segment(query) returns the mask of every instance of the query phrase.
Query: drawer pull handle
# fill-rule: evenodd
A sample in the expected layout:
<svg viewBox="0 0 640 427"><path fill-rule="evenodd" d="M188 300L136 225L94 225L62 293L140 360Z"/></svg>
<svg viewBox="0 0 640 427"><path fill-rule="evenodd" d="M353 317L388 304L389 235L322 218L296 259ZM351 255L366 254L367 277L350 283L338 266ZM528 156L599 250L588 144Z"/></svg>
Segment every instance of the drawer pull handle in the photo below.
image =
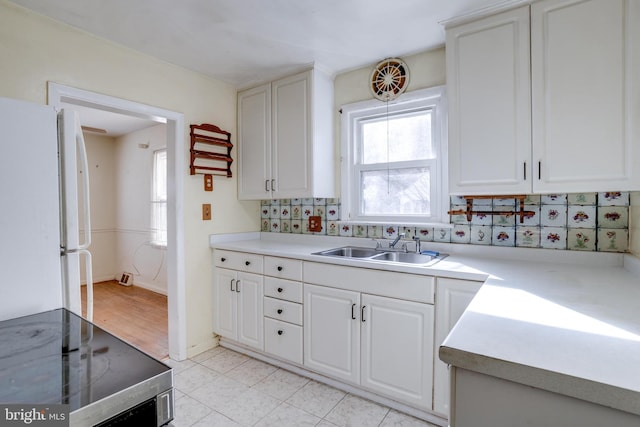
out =
<svg viewBox="0 0 640 427"><path fill-rule="evenodd" d="M247 266L249 266L251 264L250 261L246 261L245 264Z"/></svg>
<svg viewBox="0 0 640 427"><path fill-rule="evenodd" d="M364 322L365 322L364 311L366 307L366 305L363 305L361 309L361 321Z"/></svg>
<svg viewBox="0 0 640 427"><path fill-rule="evenodd" d="M230 291L233 292L235 291L234 286L233 286L235 281L237 280L235 279L231 279L230 284Z"/></svg>
<svg viewBox="0 0 640 427"><path fill-rule="evenodd" d="M277 314L282 314L283 310L282 309L278 309L277 312Z"/></svg>
<svg viewBox="0 0 640 427"><path fill-rule="evenodd" d="M277 287L277 292L282 293L283 292L283 288L279 287L278 289Z"/></svg>
<svg viewBox="0 0 640 427"><path fill-rule="evenodd" d="M356 304L354 304L356 303L352 304L351 316L352 320L355 320L356 319L355 314L355 310Z"/></svg>
<svg viewBox="0 0 640 427"><path fill-rule="evenodd" d="M284 331L283 330L279 330L277 331L278 335L283 335Z"/></svg>
<svg viewBox="0 0 640 427"><path fill-rule="evenodd" d="M240 291L240 280L237 280L236 283L236 292L239 293Z"/></svg>
<svg viewBox="0 0 640 427"><path fill-rule="evenodd" d="M223 256L221 259L221 262L225 262L226 260L225 256L224 258Z"/></svg>
<svg viewBox="0 0 640 427"><path fill-rule="evenodd" d="M278 271L282 271L283 269L283 267L282 266L278 266L277 269Z"/></svg>

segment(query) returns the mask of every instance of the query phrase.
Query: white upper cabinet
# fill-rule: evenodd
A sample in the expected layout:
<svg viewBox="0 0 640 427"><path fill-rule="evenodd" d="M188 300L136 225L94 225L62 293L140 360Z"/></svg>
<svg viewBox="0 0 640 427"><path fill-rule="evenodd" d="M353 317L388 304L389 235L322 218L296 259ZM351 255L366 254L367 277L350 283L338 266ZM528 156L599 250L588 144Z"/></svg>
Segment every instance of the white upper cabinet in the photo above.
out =
<svg viewBox="0 0 640 427"><path fill-rule="evenodd" d="M238 164L238 199L247 200L278 198L333 197L334 187L333 88L333 83L329 77L314 69L238 93L238 131L239 135Z"/></svg>
<svg viewBox="0 0 640 427"><path fill-rule="evenodd" d="M540 192L632 190L640 189L640 142L637 124L640 116L640 68L638 64L640 42L638 0L591 0L587 1L548 0L531 4L531 35L533 120L533 159L540 164L540 176L535 177L534 188Z"/></svg>
<svg viewBox="0 0 640 427"><path fill-rule="evenodd" d="M525 172L525 168L530 167L531 149L531 121L529 43L529 10L528 6L446 30L447 87L449 96L449 189L452 194L521 193L530 191L531 185L530 173Z"/></svg>
<svg viewBox="0 0 640 427"><path fill-rule="evenodd" d="M447 76L450 100L449 129L450 194L497 194L640 190L640 121L636 119L640 114L640 31L635 23L640 22L640 5L634 0L542 0L533 4L447 29Z"/></svg>
<svg viewBox="0 0 640 427"><path fill-rule="evenodd" d="M238 93L237 105L238 109L238 192L240 199L254 199L269 198L268 185L271 178L271 85L267 84Z"/></svg>

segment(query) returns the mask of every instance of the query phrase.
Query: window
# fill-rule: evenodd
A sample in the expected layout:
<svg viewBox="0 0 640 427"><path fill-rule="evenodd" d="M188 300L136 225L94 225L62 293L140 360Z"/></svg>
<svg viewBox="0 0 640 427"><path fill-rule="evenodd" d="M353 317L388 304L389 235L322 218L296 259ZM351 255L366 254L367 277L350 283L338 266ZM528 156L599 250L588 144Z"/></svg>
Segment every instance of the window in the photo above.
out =
<svg viewBox="0 0 640 427"><path fill-rule="evenodd" d="M446 214L441 210L448 205L442 199L447 196L444 187L445 160L446 110L444 104L444 90L440 87L403 94L397 100L387 103L376 101L367 101L344 106L342 110L342 220L359 222L417 224L443 222Z"/></svg>
<svg viewBox="0 0 640 427"><path fill-rule="evenodd" d="M153 160L151 210L151 243L155 245L166 247L167 243L167 154L166 149L154 151Z"/></svg>

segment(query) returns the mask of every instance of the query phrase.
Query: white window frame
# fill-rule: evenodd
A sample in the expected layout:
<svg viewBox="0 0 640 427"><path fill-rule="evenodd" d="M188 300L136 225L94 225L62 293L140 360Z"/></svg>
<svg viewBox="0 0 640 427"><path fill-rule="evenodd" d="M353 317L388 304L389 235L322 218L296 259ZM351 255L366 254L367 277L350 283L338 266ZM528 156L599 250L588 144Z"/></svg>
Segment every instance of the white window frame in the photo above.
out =
<svg viewBox="0 0 640 427"><path fill-rule="evenodd" d="M447 212L449 205L447 186L447 109L444 85L433 88L418 90L403 94L395 100L388 103L376 100L370 100L342 106L341 127L341 156L341 221L363 224L433 225L447 224L449 219ZM360 172L366 169L357 164L357 156L360 121L389 114L422 110L432 110L432 141L435 159L416 162L404 162L403 167L417 165L430 168L431 196L431 216L399 216L385 215L367 216L360 213Z"/></svg>
<svg viewBox="0 0 640 427"><path fill-rule="evenodd" d="M162 248L167 248L167 192L163 194L159 194L158 181L158 156L163 152L165 157L165 180L164 187L167 191L167 174L166 168L167 164L167 150L164 148L153 151L152 170L152 182L150 206L150 241L152 245Z"/></svg>

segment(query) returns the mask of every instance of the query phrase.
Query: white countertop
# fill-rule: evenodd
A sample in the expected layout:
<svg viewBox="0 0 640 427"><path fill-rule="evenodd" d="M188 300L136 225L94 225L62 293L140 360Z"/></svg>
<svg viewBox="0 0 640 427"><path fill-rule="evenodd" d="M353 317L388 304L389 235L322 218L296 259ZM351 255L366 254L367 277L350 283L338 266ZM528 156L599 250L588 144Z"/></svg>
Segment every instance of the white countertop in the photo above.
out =
<svg viewBox="0 0 640 427"><path fill-rule="evenodd" d="M577 266L543 263L499 262L490 267L491 274L445 341L440 350L440 358L447 363L474 371L578 398L640 415L640 274L632 268ZM628 264L634 260L631 256L624 256Z"/></svg>
<svg viewBox="0 0 640 427"><path fill-rule="evenodd" d="M452 365L631 412L640 415L640 260L629 255L536 249L487 247L467 245L425 243L423 248L450 253L448 257L431 267L416 267L318 256L311 253L346 245L373 246L372 240L321 236L282 235L275 233L244 233L233 235L211 235L210 242L212 247L345 265L367 267L461 279L486 281L440 349L440 359Z"/></svg>

